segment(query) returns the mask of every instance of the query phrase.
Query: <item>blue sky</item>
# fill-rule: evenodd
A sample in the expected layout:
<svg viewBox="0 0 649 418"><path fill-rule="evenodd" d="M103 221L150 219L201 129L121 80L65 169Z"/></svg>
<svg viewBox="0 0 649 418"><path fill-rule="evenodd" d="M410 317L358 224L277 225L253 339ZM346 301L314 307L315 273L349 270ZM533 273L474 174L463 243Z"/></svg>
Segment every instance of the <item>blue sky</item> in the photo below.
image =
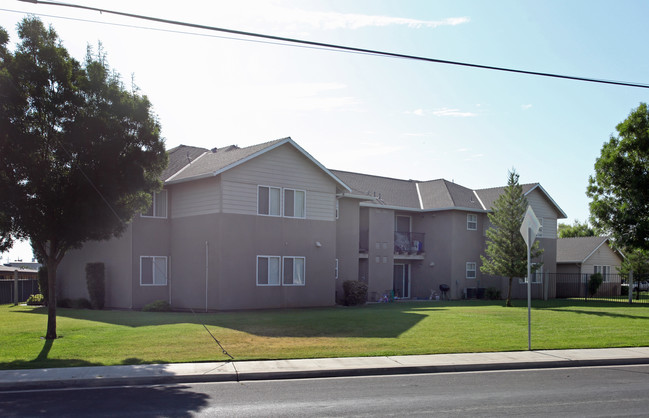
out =
<svg viewBox="0 0 649 418"><path fill-rule="evenodd" d="M168 147L184 144L211 148L234 144L244 146L290 136L328 168L408 179L428 180L444 178L474 189L505 185L508 170L517 169L522 183L540 182L569 217L566 222L588 218L588 199L584 193L601 147L631 110L647 99L649 90L554 79L398 59L251 42L231 36L158 24L67 8L0 0L0 23L16 40L15 25L27 13L46 14L40 18L54 27L73 56L83 60L87 45L95 46L101 40L110 64L129 85L132 73L140 90L151 99ZM69 0L73 3L220 27L456 61L593 78L649 83L649 58L646 53L646 41L649 37L649 2L643 1L348 1L192 1L174 2ZM29 257L24 244L5 258ZM156 30L114 25L142 26Z"/></svg>

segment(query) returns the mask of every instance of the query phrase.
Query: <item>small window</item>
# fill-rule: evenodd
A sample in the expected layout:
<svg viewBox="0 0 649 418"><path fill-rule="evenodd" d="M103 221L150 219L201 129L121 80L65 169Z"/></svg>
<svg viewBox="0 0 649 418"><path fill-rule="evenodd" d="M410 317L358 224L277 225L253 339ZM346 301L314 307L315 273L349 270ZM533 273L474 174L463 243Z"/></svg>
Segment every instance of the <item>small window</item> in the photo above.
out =
<svg viewBox="0 0 649 418"><path fill-rule="evenodd" d="M339 201L340 200L336 199L335 204L335 219L339 219L340 207Z"/></svg>
<svg viewBox="0 0 649 418"><path fill-rule="evenodd" d="M281 265L279 256L257 256L257 286L280 286L280 267Z"/></svg>
<svg viewBox="0 0 649 418"><path fill-rule="evenodd" d="M544 218L538 218L540 226L538 231L536 235L536 238L543 238L544 224Z"/></svg>
<svg viewBox="0 0 649 418"><path fill-rule="evenodd" d="M140 256L140 286L167 286L167 257L161 256Z"/></svg>
<svg viewBox="0 0 649 418"><path fill-rule="evenodd" d="M284 257L283 285L288 286L301 286L305 285L305 257Z"/></svg>
<svg viewBox="0 0 649 418"><path fill-rule="evenodd" d="M477 215L473 214L467 214L467 230L477 230Z"/></svg>
<svg viewBox="0 0 649 418"><path fill-rule="evenodd" d="M334 273L335 279L338 279L339 275L339 260L337 259L335 259Z"/></svg>
<svg viewBox="0 0 649 418"><path fill-rule="evenodd" d="M280 201L281 189L276 187L262 186L258 186L258 215L280 216Z"/></svg>
<svg viewBox="0 0 649 418"><path fill-rule="evenodd" d="M305 192L300 190L288 189L284 189L284 216L286 217L305 218Z"/></svg>
<svg viewBox="0 0 649 418"><path fill-rule="evenodd" d="M476 263L474 262L467 262L466 265L466 278L469 279L475 279L476 277Z"/></svg>
<svg viewBox="0 0 649 418"><path fill-rule="evenodd" d="M146 212L142 213L141 217L167 218L167 190L162 190L152 195L152 203L149 207Z"/></svg>

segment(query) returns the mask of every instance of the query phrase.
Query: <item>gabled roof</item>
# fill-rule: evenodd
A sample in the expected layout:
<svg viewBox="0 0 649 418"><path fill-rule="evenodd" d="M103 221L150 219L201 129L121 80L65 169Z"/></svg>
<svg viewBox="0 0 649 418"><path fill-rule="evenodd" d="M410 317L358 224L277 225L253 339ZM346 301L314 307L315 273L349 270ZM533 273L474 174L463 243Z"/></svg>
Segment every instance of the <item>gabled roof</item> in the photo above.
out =
<svg viewBox="0 0 649 418"><path fill-rule="evenodd" d="M583 237L563 238L557 239L557 263L583 263L595 253L599 248L608 243L610 237L604 237L594 236L592 237Z"/></svg>
<svg viewBox="0 0 649 418"><path fill-rule="evenodd" d="M482 202L486 210L491 210L494 203L503 192L506 187L494 187L496 188L479 189L475 191L476 194ZM522 184L523 195L528 196L532 191L536 190L540 191L547 200L555 209L560 216L557 217L560 219L568 217L563 210L556 203L542 186L538 183Z"/></svg>
<svg viewBox="0 0 649 418"><path fill-rule="evenodd" d="M185 163L181 168L177 168L175 172L165 179L165 184L172 184L201 179L215 176L279 147L287 144L293 147L322 170L340 186L346 190L351 191L343 182L292 140L290 137L289 137L247 147L241 148L235 145L231 145L220 149L215 148L211 150L207 150L190 162Z"/></svg>
<svg viewBox="0 0 649 418"><path fill-rule="evenodd" d="M164 181L200 156L208 151L208 150L204 148L180 145L167 151L168 159L168 165L161 175L161 180Z"/></svg>
<svg viewBox="0 0 649 418"><path fill-rule="evenodd" d="M418 209L420 205L416 187L416 182L412 180L403 180L385 177L343 171L335 170L330 171L347 184L353 193L359 195L365 195L374 198L377 203L383 205Z"/></svg>

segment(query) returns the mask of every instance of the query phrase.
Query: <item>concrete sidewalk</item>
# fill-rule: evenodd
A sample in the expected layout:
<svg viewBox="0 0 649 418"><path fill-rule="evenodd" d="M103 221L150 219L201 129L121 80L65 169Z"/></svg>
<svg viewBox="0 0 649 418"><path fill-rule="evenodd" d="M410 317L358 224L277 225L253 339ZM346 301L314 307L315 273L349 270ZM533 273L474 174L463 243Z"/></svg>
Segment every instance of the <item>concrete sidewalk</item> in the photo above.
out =
<svg viewBox="0 0 649 418"><path fill-rule="evenodd" d="M78 387L90 387L124 385L144 385L174 383L238 381L278 379L426 373L567 367L644 364L649 364L649 347L630 348L586 349L580 350L550 350L507 352L371 357L253 361L111 366L14 370L0 370L0 391Z"/></svg>

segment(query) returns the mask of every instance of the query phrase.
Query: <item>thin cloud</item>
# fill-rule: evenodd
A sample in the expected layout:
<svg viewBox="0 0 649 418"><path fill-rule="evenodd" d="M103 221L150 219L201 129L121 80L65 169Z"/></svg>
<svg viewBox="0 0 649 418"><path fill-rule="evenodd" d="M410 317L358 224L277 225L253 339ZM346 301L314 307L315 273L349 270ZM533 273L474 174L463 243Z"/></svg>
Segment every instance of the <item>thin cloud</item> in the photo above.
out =
<svg viewBox="0 0 649 418"><path fill-rule="evenodd" d="M433 115L441 117L474 117L478 114L471 112L464 112L457 109L445 108L432 111Z"/></svg>
<svg viewBox="0 0 649 418"><path fill-rule="evenodd" d="M525 105L521 105L521 107L523 110L527 110L531 108L532 108L533 105L531 104L523 104Z"/></svg>

